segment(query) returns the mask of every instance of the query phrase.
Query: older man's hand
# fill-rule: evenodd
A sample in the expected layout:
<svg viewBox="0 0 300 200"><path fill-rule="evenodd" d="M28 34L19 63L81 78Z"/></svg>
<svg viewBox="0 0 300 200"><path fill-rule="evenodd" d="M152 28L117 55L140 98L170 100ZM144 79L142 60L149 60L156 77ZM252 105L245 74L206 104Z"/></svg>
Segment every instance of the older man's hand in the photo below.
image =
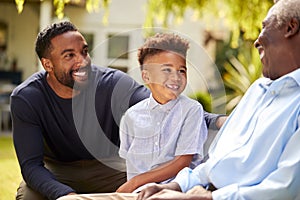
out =
<svg viewBox="0 0 300 200"><path fill-rule="evenodd" d="M138 200L212 200L212 194L211 192L206 190L202 187L201 186L197 186L190 190L186 193L179 192L178 190L166 189L165 185L153 185L155 186L150 186L148 187L140 193L137 199Z"/></svg>

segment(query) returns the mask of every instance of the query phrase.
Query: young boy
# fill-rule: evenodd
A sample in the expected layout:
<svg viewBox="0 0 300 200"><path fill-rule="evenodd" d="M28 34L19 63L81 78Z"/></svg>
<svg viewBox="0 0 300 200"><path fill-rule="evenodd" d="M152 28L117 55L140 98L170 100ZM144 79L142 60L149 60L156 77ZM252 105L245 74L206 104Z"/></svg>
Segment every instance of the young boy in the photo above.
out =
<svg viewBox="0 0 300 200"><path fill-rule="evenodd" d="M145 184L153 182L157 183L168 182L173 179L180 170L185 167L189 167L193 168L199 164L203 158L203 145L207 136L207 128L204 119L202 106L196 101L181 95L185 88L187 83L187 77L186 56L189 45L188 41L174 34L156 34L155 36L148 39L145 43L138 51L138 59L141 67L142 75L142 79L151 91L150 97L138 103L127 111L121 120L120 129L120 135L121 143L119 153L122 158L126 159L127 173L127 182L120 186L117 192L132 192Z"/></svg>

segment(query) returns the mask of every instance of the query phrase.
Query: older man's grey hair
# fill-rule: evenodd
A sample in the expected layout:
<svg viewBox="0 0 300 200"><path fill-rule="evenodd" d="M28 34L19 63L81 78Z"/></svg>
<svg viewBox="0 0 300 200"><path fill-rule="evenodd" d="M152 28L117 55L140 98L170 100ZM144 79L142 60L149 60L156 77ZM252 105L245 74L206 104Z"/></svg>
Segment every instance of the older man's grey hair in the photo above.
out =
<svg viewBox="0 0 300 200"><path fill-rule="evenodd" d="M272 13L273 16L277 19L278 27L279 28L283 25L287 23L293 18L296 18L300 23L300 0L274 0L275 3L271 9Z"/></svg>

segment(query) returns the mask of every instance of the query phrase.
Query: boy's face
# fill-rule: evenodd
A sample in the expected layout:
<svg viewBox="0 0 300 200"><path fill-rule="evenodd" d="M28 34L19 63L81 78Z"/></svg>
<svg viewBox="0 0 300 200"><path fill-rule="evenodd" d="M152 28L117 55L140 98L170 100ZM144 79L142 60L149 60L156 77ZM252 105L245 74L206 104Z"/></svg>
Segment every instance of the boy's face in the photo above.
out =
<svg viewBox="0 0 300 200"><path fill-rule="evenodd" d="M151 56L147 57L144 62L142 73L142 77L144 81L149 87L155 100L160 104L164 104L171 100L175 99L182 93L186 86L187 80L187 74L186 61L184 57L179 54L173 52L165 51L158 54Z"/></svg>

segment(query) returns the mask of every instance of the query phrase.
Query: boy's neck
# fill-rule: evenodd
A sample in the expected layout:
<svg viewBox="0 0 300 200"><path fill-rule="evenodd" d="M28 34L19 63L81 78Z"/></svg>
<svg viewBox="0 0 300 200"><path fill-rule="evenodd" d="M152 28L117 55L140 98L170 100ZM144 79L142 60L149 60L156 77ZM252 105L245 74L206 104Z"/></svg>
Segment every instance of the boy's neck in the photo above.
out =
<svg viewBox="0 0 300 200"><path fill-rule="evenodd" d="M169 103L169 102L174 100L178 98L177 96L175 99L172 99L164 100L157 98L159 97L152 96L155 101L159 104L163 105Z"/></svg>

